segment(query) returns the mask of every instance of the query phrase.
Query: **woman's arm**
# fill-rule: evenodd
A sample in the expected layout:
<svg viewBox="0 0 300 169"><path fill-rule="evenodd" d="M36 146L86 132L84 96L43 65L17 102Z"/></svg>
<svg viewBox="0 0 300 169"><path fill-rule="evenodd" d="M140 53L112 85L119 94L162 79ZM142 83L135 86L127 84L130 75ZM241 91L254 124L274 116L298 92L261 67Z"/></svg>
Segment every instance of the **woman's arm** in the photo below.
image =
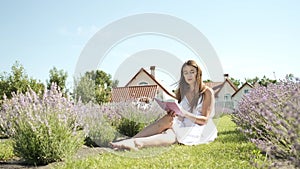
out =
<svg viewBox="0 0 300 169"><path fill-rule="evenodd" d="M212 89L208 87L207 88L204 93L204 96L202 106L202 111L201 116L198 116L187 111L183 109L182 110L183 113L185 118L188 118L193 121L197 124L201 125L206 124L209 118L210 114L213 109L214 103L214 93Z"/></svg>

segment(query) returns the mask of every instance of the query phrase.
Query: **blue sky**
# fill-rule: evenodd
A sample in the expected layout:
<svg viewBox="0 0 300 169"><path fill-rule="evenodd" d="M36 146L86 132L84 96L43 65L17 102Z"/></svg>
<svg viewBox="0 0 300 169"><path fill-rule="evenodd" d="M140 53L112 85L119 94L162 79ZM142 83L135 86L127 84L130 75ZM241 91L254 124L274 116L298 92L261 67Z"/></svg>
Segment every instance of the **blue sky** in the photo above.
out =
<svg viewBox="0 0 300 169"><path fill-rule="evenodd" d="M72 78L78 58L89 39L99 30L112 22L127 16L143 13L160 13L175 16L191 24L204 34L216 51L223 67L224 72L237 79L260 77L264 75L274 79L274 71L277 78L283 78L286 74L292 73L299 78L300 44L300 13L299 9L300 1L294 0L260 0L247 1L233 0L223 1L219 0L205 1L128 1L48 1L28 0L24 1L4 0L0 2L0 31L0 72L9 72L12 65L17 60L24 66L28 75L44 82L49 78L49 70L54 67L67 71L69 76L68 85L72 86ZM132 40L130 45L138 45L138 40ZM101 63L109 65L112 63Z"/></svg>

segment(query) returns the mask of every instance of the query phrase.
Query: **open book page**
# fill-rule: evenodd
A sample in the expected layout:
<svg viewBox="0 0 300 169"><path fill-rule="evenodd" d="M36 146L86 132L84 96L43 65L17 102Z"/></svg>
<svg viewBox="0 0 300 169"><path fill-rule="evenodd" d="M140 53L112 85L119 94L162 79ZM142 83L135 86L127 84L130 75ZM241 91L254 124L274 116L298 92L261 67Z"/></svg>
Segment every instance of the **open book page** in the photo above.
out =
<svg viewBox="0 0 300 169"><path fill-rule="evenodd" d="M182 117L183 113L181 111L181 107L177 102L177 100L163 100L156 98L153 99L158 103L160 107L166 111L172 110L176 113L174 114L181 115Z"/></svg>

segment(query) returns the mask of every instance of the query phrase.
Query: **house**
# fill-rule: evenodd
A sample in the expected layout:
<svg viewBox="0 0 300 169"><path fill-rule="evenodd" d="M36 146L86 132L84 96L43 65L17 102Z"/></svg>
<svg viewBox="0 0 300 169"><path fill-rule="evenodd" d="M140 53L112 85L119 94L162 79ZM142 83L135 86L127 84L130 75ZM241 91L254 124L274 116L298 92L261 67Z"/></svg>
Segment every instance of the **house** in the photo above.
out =
<svg viewBox="0 0 300 169"><path fill-rule="evenodd" d="M231 97L233 101L234 105L234 108L236 108L238 103L246 93L247 95L251 89L255 87L250 84L251 83L245 82Z"/></svg>
<svg viewBox="0 0 300 169"><path fill-rule="evenodd" d="M233 111L234 105L233 101L231 96L238 90L237 88L231 81L228 74L224 74L224 81L222 82L209 82L205 83L206 85L210 87L214 90L215 98L215 109L216 113L222 113L226 112L229 113Z"/></svg>
<svg viewBox="0 0 300 169"><path fill-rule="evenodd" d="M140 69L127 84L123 87L117 87L112 89L112 96L111 101L114 102L118 102L126 100L134 100L144 98L149 98L151 101L155 97L166 100L166 99L175 98L175 96L173 92L169 91L155 79L155 66L150 66L151 73L149 73L143 68Z"/></svg>

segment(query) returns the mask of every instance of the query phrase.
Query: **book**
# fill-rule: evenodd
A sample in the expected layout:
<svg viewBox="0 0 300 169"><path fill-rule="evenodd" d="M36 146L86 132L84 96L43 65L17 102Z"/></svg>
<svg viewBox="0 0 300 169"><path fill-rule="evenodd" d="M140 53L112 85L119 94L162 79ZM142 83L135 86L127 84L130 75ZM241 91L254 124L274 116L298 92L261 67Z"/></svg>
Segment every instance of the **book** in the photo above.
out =
<svg viewBox="0 0 300 169"><path fill-rule="evenodd" d="M156 98L154 98L154 99L163 110L167 111L172 110L174 111L176 115L181 115L182 117L183 113L181 111L181 107L177 102L177 100L163 100Z"/></svg>

